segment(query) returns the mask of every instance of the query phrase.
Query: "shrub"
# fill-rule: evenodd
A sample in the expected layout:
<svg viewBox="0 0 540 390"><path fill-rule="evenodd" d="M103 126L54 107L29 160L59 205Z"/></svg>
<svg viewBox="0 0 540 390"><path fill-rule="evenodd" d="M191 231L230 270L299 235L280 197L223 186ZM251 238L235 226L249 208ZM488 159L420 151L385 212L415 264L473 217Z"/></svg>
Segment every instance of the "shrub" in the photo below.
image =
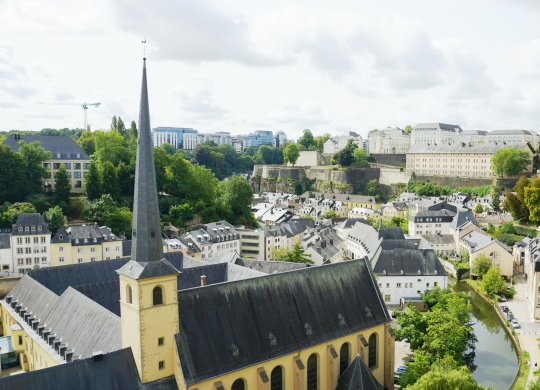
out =
<svg viewBox="0 0 540 390"><path fill-rule="evenodd" d="M522 238L523 240L523 236L520 236L512 234L500 234L498 238L498 240L504 243L509 246L513 246L515 243L516 242L521 240Z"/></svg>
<svg viewBox="0 0 540 390"><path fill-rule="evenodd" d="M538 232L534 229L528 228L521 226L514 226L515 234L525 236L535 237L536 236Z"/></svg>
<svg viewBox="0 0 540 390"><path fill-rule="evenodd" d="M516 233L515 228L512 222L505 222L504 224L500 225L498 229L500 233L505 234L514 234Z"/></svg>

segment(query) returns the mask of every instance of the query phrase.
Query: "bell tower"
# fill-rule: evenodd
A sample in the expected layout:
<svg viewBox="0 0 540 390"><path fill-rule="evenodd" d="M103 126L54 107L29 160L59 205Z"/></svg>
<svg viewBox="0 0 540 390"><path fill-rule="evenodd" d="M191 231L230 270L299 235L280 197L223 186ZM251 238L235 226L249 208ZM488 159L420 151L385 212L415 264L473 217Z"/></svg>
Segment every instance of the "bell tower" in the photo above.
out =
<svg viewBox="0 0 540 390"><path fill-rule="evenodd" d="M159 215L158 201L149 113L146 67L146 58L144 58L137 145L134 202L132 248L132 256L130 261L117 271L120 281L120 296L122 343L123 348L131 347L142 383L154 381L174 374L174 335L179 332L179 319L177 293L177 276L180 272L163 257L161 229Z"/></svg>

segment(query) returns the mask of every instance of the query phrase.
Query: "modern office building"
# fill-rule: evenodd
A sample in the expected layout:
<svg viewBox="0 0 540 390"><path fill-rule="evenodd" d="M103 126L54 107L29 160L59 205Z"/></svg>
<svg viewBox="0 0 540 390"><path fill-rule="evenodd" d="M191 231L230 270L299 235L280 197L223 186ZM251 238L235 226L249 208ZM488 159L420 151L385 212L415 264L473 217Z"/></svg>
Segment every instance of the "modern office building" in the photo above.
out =
<svg viewBox="0 0 540 390"><path fill-rule="evenodd" d="M284 131L279 131L275 134L274 139L273 147L279 147L286 143L287 141L287 137Z"/></svg>
<svg viewBox="0 0 540 390"><path fill-rule="evenodd" d="M198 130L191 128L165 127L153 128L152 135L152 139L154 147L158 147L165 143L171 144L177 148L182 148L188 150L193 150L198 142Z"/></svg>
<svg viewBox="0 0 540 390"><path fill-rule="evenodd" d="M258 130L248 134L250 141L250 145L256 152L260 146L263 145L273 146L274 142L273 131L268 131Z"/></svg>
<svg viewBox="0 0 540 390"><path fill-rule="evenodd" d="M89 168L90 162L90 158L71 137L65 136L47 136L25 135L14 134L8 137L2 144L8 146L14 151L18 151L20 146L19 141L23 141L28 144L37 140L44 149L52 154L51 160L46 161L42 164L50 173L49 177L43 180L44 187L54 189L54 182L57 172L61 165L65 166L72 187L74 192L79 193L83 192L85 178Z"/></svg>
<svg viewBox="0 0 540 390"><path fill-rule="evenodd" d="M231 137L230 132L216 132L214 133L202 133L198 134L198 143L202 144L203 143L207 141L214 141L217 145L224 144L231 144Z"/></svg>

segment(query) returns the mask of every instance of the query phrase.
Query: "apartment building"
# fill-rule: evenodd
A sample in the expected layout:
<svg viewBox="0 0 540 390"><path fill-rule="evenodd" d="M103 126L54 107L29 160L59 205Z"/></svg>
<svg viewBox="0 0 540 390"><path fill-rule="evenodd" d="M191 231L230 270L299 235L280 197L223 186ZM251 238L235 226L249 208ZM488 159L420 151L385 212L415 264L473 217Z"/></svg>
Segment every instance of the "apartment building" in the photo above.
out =
<svg viewBox="0 0 540 390"><path fill-rule="evenodd" d="M194 243L201 249L201 260L206 260L219 251L233 251L240 252L240 235L236 230L234 226L225 221L221 221L203 225L201 228L189 233L187 237L191 238Z"/></svg>
<svg viewBox="0 0 540 390"><path fill-rule="evenodd" d="M265 231L262 229L252 229L238 228L236 229L240 237L240 256L245 259L262 260L266 260L265 253L266 255Z"/></svg>
<svg viewBox="0 0 540 390"><path fill-rule="evenodd" d="M504 142L510 145L524 143L530 143L535 149L539 147L539 138L538 134L534 131L524 130L493 130L486 135L486 142L491 143L496 143L500 144Z"/></svg>
<svg viewBox="0 0 540 390"><path fill-rule="evenodd" d="M491 260L492 267L500 268L501 272L501 275L510 278L513 274L513 266L514 260L511 249L505 244L494 238L476 231L473 231L463 236L460 240L460 252L465 250L469 255L469 263L471 270L475 258L481 253Z"/></svg>
<svg viewBox="0 0 540 390"><path fill-rule="evenodd" d="M525 151L531 155L531 161L527 169L528 172L532 172L532 156L534 152L526 143L511 144L511 146L505 143L461 143L447 144L433 143L424 145L413 145L407 153L407 161L406 168L407 172L414 172L418 174L459 177L493 178L495 175L492 168L491 159L496 152L501 149L510 147L516 149Z"/></svg>
<svg viewBox="0 0 540 390"><path fill-rule="evenodd" d="M73 191L77 193L83 192L85 179L90 163L90 158L71 137L55 136L20 135L16 134L9 136L2 144L8 146L14 151L18 151L20 146L19 141L23 141L28 144L35 141L40 142L41 146L52 154L51 160L46 161L42 164L50 173L49 177L43 180L44 188L54 189L54 180L61 165L65 166Z"/></svg>
<svg viewBox="0 0 540 390"><path fill-rule="evenodd" d="M177 149L181 147L186 150L193 150L198 142L198 131L192 128L170 127L157 127L152 129L152 140L153 146L158 147L165 143L171 144Z"/></svg>
<svg viewBox="0 0 540 390"><path fill-rule="evenodd" d="M346 131L341 136L337 136L326 141L324 145L323 144L323 149L324 153L334 154L342 150L347 145L348 141L352 139L355 144L360 148L363 148L363 140L360 134L354 132Z"/></svg>
<svg viewBox="0 0 540 390"><path fill-rule="evenodd" d="M419 123L411 130L411 147L422 145L447 144L453 144L458 142L458 135L464 131L457 125L438 123Z"/></svg>
<svg viewBox="0 0 540 390"><path fill-rule="evenodd" d="M10 236L10 245L12 253L12 272L23 274L32 269L37 269L50 266L50 245L51 233L48 222L46 220L45 216L38 213L22 213L18 218L12 229ZM2 262L3 268L6 263Z"/></svg>
<svg viewBox="0 0 540 390"><path fill-rule="evenodd" d="M361 207L376 210L382 205L381 201L372 196L341 194L328 193L308 191L303 193L300 197L305 203L307 199L314 198L318 198L331 199L335 201L340 201L347 207L349 211L356 207Z"/></svg>
<svg viewBox="0 0 540 390"><path fill-rule="evenodd" d="M488 131L476 130L465 130L460 133L459 133L457 138L458 142L463 142L467 143L470 142L475 143L479 143L486 142L487 140Z"/></svg>
<svg viewBox="0 0 540 390"><path fill-rule="evenodd" d="M275 134L274 139L273 147L279 147L283 145L287 142L287 137L284 131L279 131Z"/></svg>
<svg viewBox="0 0 540 390"><path fill-rule="evenodd" d="M381 130L373 131L368 134L369 140L369 153L376 154L404 154L411 147L411 136L402 129L398 127L388 127Z"/></svg>
<svg viewBox="0 0 540 390"><path fill-rule="evenodd" d="M50 246L51 258L51 266L58 266L87 263L92 262L124 258L123 239L117 236L107 227L100 227L96 224L92 225L72 226L66 229L60 228L52 238Z"/></svg>

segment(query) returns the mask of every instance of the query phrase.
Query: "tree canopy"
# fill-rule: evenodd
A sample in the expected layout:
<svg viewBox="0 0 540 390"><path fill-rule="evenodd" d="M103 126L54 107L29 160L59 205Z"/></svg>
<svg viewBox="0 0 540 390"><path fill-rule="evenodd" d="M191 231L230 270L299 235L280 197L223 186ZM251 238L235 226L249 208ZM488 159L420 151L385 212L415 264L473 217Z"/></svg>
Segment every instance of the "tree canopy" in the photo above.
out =
<svg viewBox="0 0 540 390"><path fill-rule="evenodd" d="M293 143L289 143L284 149L283 154L285 163L290 163L294 166L299 156L299 150L297 146Z"/></svg>
<svg viewBox="0 0 540 390"><path fill-rule="evenodd" d="M497 150L491 160L494 173L500 176L508 175L516 175L527 169L531 161L530 155L527 151L514 149L510 146L506 148Z"/></svg>

